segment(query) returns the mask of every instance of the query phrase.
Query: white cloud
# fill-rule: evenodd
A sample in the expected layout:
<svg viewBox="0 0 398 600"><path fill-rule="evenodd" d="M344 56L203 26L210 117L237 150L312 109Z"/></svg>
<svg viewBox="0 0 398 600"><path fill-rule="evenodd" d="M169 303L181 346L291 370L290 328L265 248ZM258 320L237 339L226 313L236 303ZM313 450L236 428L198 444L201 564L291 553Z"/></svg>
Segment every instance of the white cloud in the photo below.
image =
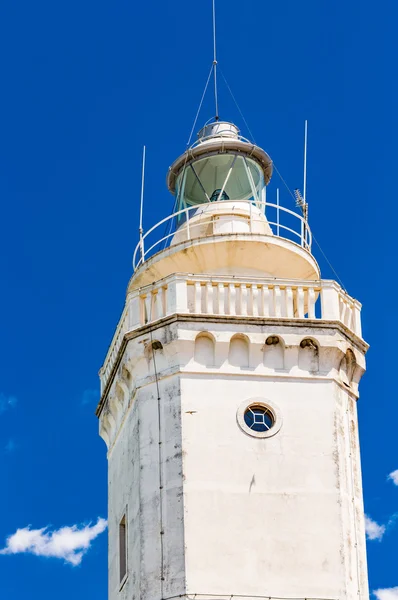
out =
<svg viewBox="0 0 398 600"><path fill-rule="evenodd" d="M376 540L381 541L386 531L386 525L380 525L369 517L365 515L365 527L366 535L369 540Z"/></svg>
<svg viewBox="0 0 398 600"><path fill-rule="evenodd" d="M40 529L31 529L30 526L22 529L18 529L15 533L7 538L5 548L0 550L0 554L7 554L30 553L38 556L53 557L63 559L67 562L75 566L80 564L84 555L90 547L92 541L107 528L107 523L106 519L98 518L97 524L93 525L65 527L52 531L48 531L48 527Z"/></svg>
<svg viewBox="0 0 398 600"><path fill-rule="evenodd" d="M394 588L389 588L374 590L373 593L376 597L379 600L398 600L398 587L392 587Z"/></svg>
<svg viewBox="0 0 398 600"><path fill-rule="evenodd" d="M392 472L388 475L388 480L392 480L395 485L398 486L398 469Z"/></svg>

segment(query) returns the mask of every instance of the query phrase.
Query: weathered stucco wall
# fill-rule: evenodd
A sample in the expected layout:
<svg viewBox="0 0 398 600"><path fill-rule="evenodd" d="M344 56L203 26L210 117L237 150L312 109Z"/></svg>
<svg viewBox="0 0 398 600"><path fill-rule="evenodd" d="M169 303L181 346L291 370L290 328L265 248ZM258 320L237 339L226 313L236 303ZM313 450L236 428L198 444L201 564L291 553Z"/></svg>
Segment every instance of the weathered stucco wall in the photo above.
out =
<svg viewBox="0 0 398 600"><path fill-rule="evenodd" d="M130 343L121 372L129 363L129 356L136 363L137 371L132 371L135 382L139 381L140 370L142 375L142 387L134 387L128 392L127 405L119 412L120 426L108 455L109 507L109 598L136 599L159 598L183 593L185 588L184 564L182 465L180 402L180 381L177 375L159 381L159 397L157 386L153 381L153 354L139 339ZM128 576L120 591L119 562L119 524L123 514L127 514L128 550ZM158 358L162 369L162 357Z"/></svg>

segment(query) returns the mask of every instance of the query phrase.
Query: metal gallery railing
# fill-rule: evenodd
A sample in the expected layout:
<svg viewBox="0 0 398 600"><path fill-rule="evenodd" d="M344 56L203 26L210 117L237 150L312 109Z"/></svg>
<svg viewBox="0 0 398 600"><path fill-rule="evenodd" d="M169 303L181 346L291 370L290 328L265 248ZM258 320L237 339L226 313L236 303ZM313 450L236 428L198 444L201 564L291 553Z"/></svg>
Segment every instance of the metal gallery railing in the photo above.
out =
<svg viewBox="0 0 398 600"><path fill-rule="evenodd" d="M277 236L294 242L310 252L312 243L312 234L307 221L299 214L278 204L266 202L255 202L248 200L230 200L217 202L222 209L224 202L226 207L225 211L217 211L211 212L210 208L214 206L214 202L204 203L186 208L176 212L158 222L144 234L142 234L133 254L133 266L135 270L153 254L168 247L175 235L179 233L180 241L187 241L200 237L197 230L204 225L214 223L218 216L228 214L246 218L247 231L239 233L257 234L266 225L270 226L271 233L264 234ZM191 221L195 218L194 226ZM177 222L181 223L177 228ZM199 222L197 216L201 217ZM210 233L206 233L207 238Z"/></svg>

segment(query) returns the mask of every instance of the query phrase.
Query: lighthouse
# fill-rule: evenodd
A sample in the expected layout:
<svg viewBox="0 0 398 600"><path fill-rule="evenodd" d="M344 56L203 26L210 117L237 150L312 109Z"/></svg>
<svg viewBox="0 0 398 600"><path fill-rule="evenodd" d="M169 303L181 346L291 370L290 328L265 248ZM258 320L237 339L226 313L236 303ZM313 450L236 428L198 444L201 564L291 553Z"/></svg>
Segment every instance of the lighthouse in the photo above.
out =
<svg viewBox="0 0 398 600"><path fill-rule="evenodd" d="M141 236L133 256L133 273L127 289L125 306L100 372L101 398L97 410L100 434L107 446L109 505L109 600L166 600L279 599L368 600L368 589L357 411L358 386L365 369L366 344L361 334L361 305L334 281L323 279L312 251L312 234L305 214L270 201L265 191L274 171L271 158L258 145L242 136L234 124L217 120L202 127L194 144L172 163L167 175L167 188L175 197L175 212Z"/></svg>

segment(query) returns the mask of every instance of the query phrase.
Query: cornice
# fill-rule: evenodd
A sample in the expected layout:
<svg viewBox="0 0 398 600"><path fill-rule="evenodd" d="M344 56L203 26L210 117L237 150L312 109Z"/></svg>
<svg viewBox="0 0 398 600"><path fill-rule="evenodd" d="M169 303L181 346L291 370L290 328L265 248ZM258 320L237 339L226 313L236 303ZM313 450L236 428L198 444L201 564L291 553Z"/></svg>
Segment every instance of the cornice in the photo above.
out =
<svg viewBox="0 0 398 600"><path fill-rule="evenodd" d="M246 316L229 316L194 314L181 314L177 313L172 315L164 317L153 322L139 327L129 332L125 333L114 364L112 370L102 393L100 401L96 409L95 413L99 418L105 404L116 373L118 369L126 347L129 341L141 336L176 323L204 323L264 326L263 327L271 326L277 330L286 327L291 327L303 329L326 330L337 330L351 344L359 351L364 354L368 351L369 345L361 338L356 335L347 327L339 321L329 321L317 319L277 318L267 317L269 318Z"/></svg>

